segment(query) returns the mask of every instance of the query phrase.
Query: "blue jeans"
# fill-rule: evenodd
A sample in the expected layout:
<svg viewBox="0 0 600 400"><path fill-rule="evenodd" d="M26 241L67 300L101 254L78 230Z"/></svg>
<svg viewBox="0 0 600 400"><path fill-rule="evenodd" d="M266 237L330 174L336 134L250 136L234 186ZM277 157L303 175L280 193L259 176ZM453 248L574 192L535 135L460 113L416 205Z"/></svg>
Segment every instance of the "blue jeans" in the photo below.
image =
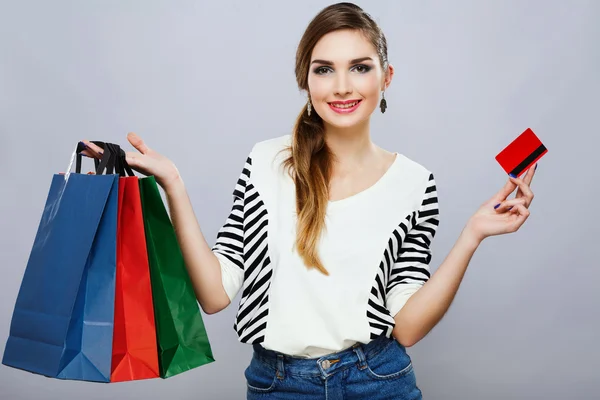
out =
<svg viewBox="0 0 600 400"><path fill-rule="evenodd" d="M357 344L348 349L318 358L300 358L265 349L259 345L253 345L254 351L250 364L245 371L247 383L247 399L319 399L334 400L359 399L380 400L387 399L410 400L422 400L422 394L417 386L411 360L404 347L393 338L382 336L365 345Z"/></svg>

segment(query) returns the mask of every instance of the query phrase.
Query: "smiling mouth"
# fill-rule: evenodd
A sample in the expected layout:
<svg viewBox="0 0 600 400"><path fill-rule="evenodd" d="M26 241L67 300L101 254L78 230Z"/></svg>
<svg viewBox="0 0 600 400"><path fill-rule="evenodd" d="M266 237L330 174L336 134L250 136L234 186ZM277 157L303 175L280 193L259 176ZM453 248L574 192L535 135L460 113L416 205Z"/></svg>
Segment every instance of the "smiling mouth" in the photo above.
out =
<svg viewBox="0 0 600 400"><path fill-rule="evenodd" d="M329 105L334 108L343 110L352 108L359 104L362 100L352 100L354 101L344 102L330 102Z"/></svg>

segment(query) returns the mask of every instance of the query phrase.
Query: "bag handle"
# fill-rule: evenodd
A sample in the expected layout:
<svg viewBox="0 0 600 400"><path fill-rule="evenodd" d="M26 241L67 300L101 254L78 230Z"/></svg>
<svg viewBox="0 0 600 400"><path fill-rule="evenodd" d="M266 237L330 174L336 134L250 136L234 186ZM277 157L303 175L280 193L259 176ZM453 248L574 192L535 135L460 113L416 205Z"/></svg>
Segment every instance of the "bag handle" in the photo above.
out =
<svg viewBox="0 0 600 400"><path fill-rule="evenodd" d="M114 169L114 163L111 150L112 149L106 148L105 143L97 141L93 141L91 142L104 149L101 160L94 159L95 169L95 175L101 175L106 171L107 174L112 174ZM79 174L81 173L82 156L81 152L85 150L85 146L83 143L79 142L76 149L76 165L75 172Z"/></svg>
<svg viewBox="0 0 600 400"><path fill-rule="evenodd" d="M94 158L95 170L96 175L100 175L104 173L109 174L115 173L122 177L129 176L135 176L134 172L127 163L125 152L121 149L119 145L111 143L107 143L99 141L91 141L91 142L104 150L101 160ZM81 173L81 169L82 157L81 152L85 150L85 146L80 142L77 147L76 154L76 173Z"/></svg>
<svg viewBox="0 0 600 400"><path fill-rule="evenodd" d="M111 143L105 144L108 146L111 152L114 157L115 168L115 172L121 176L121 177L125 177L129 176L131 177L135 176L134 172L129 165L126 160L126 153L121 149L119 145Z"/></svg>

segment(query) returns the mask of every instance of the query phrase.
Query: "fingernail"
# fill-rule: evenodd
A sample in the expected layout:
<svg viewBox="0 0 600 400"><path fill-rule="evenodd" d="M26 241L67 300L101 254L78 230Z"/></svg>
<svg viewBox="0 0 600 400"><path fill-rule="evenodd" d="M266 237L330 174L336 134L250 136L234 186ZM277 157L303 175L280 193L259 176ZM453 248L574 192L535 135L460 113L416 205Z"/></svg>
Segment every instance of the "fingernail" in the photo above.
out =
<svg viewBox="0 0 600 400"><path fill-rule="evenodd" d="M517 178L515 177L517 176L511 173L508 175L513 178Z"/></svg>
<svg viewBox="0 0 600 400"><path fill-rule="evenodd" d="M537 170L538 164L536 163L534 170L534 171Z"/></svg>
<svg viewBox="0 0 600 400"><path fill-rule="evenodd" d="M514 207L512 206L507 210L509 211Z"/></svg>
<svg viewBox="0 0 600 400"><path fill-rule="evenodd" d="M495 206L494 205L494 209L496 209L502 204L500 203Z"/></svg>

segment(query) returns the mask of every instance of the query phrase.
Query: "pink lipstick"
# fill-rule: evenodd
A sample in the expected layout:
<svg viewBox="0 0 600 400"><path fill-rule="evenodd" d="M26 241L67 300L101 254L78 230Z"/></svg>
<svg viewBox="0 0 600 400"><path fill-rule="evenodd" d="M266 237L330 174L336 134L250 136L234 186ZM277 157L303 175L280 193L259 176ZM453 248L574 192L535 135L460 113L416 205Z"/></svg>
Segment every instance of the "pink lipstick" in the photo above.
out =
<svg viewBox="0 0 600 400"><path fill-rule="evenodd" d="M354 112L359 106L362 100L349 100L345 101L336 101L328 103L331 109L336 112L342 114L346 114Z"/></svg>

